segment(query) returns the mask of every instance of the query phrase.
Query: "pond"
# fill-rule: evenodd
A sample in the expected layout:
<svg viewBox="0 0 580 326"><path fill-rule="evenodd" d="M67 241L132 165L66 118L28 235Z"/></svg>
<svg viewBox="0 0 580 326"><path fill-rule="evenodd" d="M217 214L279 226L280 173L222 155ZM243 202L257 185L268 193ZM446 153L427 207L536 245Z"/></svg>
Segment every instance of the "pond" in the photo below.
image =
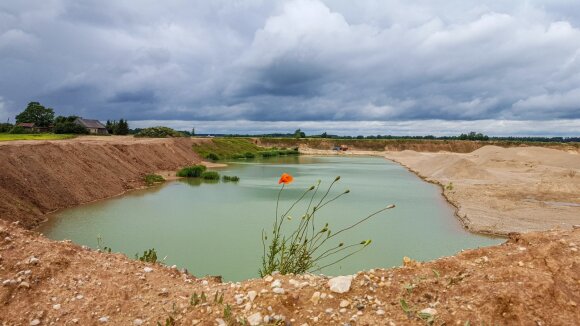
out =
<svg viewBox="0 0 580 326"><path fill-rule="evenodd" d="M372 244L361 252L320 272L329 275L349 274L363 269L384 268L400 265L404 256L419 260L429 260L454 254L463 249L500 244L502 239L473 234L464 230L454 215L454 209L441 196L439 187L425 182L399 165L379 157L290 156L259 160L228 162L228 167L218 170L223 175L235 175L241 177L238 183L224 182L210 183L195 179L175 181L146 189L133 191L125 195L60 211L54 214L38 229L48 237L57 240L69 239L77 243L96 248L98 236L102 239L102 244L131 257L150 248L155 248L159 258L169 265L176 265L197 276L222 275L226 281L235 281L257 277L262 255L261 229L271 230L275 215L276 201L280 187L277 180L284 171L294 176L294 182L286 186L281 196L280 209L286 208L308 188L321 179L324 191L336 176L342 176L330 195L349 189L350 193L324 208L317 215L317 226L328 222L332 230L338 230L390 204L395 204L396 208L385 211L341 235L340 241L350 243L372 238ZM289 215L295 217L286 225L296 225L304 210L296 210Z"/></svg>

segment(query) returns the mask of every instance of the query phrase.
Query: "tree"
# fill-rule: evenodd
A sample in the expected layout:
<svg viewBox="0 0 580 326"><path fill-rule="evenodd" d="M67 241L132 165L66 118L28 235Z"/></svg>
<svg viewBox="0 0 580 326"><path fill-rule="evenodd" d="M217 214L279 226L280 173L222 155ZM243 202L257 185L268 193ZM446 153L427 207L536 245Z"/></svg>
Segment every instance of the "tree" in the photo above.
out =
<svg viewBox="0 0 580 326"><path fill-rule="evenodd" d="M53 122L54 118L54 113L53 109L44 107L38 102L30 102L25 110L16 116L16 123L34 123L38 127L46 127L50 126Z"/></svg>
<svg viewBox="0 0 580 326"><path fill-rule="evenodd" d="M114 121L107 120L106 124L106 128L109 134L114 134L116 127L117 123L118 122Z"/></svg>
<svg viewBox="0 0 580 326"><path fill-rule="evenodd" d="M126 120L122 119L121 118L114 129L114 133L117 135L127 135L129 132L129 128L128 123Z"/></svg>
<svg viewBox="0 0 580 326"><path fill-rule="evenodd" d="M57 134L87 134L90 132L85 127L81 125L74 122L79 116L59 116L55 118L54 133Z"/></svg>
<svg viewBox="0 0 580 326"><path fill-rule="evenodd" d="M299 129L298 129L294 132L293 136L296 138L305 138L306 136L304 132L303 132Z"/></svg>
<svg viewBox="0 0 580 326"><path fill-rule="evenodd" d="M191 136L195 136L195 128L192 128L191 132Z"/></svg>
<svg viewBox="0 0 580 326"><path fill-rule="evenodd" d="M321 134L321 138L328 138L328 136L327 132L325 132Z"/></svg>

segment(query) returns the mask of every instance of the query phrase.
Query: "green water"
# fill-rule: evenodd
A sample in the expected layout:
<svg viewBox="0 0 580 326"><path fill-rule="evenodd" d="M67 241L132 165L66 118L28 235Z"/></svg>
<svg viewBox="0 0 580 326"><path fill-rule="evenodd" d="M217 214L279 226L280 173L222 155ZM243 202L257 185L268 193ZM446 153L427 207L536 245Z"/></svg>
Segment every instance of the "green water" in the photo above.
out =
<svg viewBox="0 0 580 326"><path fill-rule="evenodd" d="M240 176L240 183L209 183L193 180L171 182L145 190L132 191L124 196L61 211L51 217L39 230L50 238L59 240L66 239L96 248L98 234L102 237L104 244L116 251L132 256L149 248L155 248L160 258L166 257L165 263L188 269L194 276L221 275L227 280L239 280L256 277L262 256L261 228L271 229L279 187L277 182L281 173L286 172L294 176L294 181L282 193L281 208L287 207L306 189L320 179L324 189L337 176L342 176L334 194L350 189L350 193L322 210L316 220L321 223L328 222L333 230L346 226L389 204L396 204L396 208L385 212L348 232L339 240L347 243L370 239L374 242L362 252L321 272L329 275L348 274L359 270L400 265L403 255L419 260L429 260L454 254L461 250L500 243L501 239L485 237L466 232L454 216L453 208L444 201L437 186L425 182L400 166L384 159L371 157L328 157L296 156L257 161L233 162L219 173ZM291 216L299 217L302 211L295 211ZM287 224L297 223L298 217Z"/></svg>

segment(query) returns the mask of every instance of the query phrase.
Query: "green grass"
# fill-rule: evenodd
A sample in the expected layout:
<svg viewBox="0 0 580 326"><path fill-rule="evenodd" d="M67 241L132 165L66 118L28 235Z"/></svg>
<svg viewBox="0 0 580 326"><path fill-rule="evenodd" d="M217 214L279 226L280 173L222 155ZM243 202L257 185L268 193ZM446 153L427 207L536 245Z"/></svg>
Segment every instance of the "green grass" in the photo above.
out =
<svg viewBox="0 0 580 326"><path fill-rule="evenodd" d="M144 177L144 179L145 183L149 186L150 186L156 183L164 182L165 180L162 176L155 174L149 174Z"/></svg>
<svg viewBox="0 0 580 326"><path fill-rule="evenodd" d="M201 177L204 172L205 172L206 168L205 166L201 165L194 165L187 167L183 168L177 172L177 176L180 177Z"/></svg>
<svg viewBox="0 0 580 326"><path fill-rule="evenodd" d="M58 140L75 138L77 135L65 134L52 134L48 133L34 134L10 134L2 133L0 136L0 142L3 141L27 140Z"/></svg>
<svg viewBox="0 0 580 326"><path fill-rule="evenodd" d="M218 172L214 171L206 171L201 174L201 178L205 180L219 180L220 178L220 176Z"/></svg>
<svg viewBox="0 0 580 326"><path fill-rule="evenodd" d="M239 182L240 178L237 176L232 176L224 175L222 178L223 181L226 182Z"/></svg>
<svg viewBox="0 0 580 326"><path fill-rule="evenodd" d="M240 138L213 138L211 141L203 142L193 145L193 150L203 157L214 160L216 159L225 159L252 158L258 155L258 153L266 149L253 144L250 139Z"/></svg>

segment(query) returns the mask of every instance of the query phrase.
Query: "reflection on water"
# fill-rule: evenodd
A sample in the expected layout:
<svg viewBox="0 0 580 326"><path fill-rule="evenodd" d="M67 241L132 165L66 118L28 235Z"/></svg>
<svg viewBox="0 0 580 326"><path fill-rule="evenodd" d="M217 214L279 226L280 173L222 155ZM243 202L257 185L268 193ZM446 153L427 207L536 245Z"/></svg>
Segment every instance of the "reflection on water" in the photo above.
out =
<svg viewBox="0 0 580 326"><path fill-rule="evenodd" d="M268 230L273 222L279 175L284 172L292 174L296 180L282 193L281 208L288 207L306 189L321 179L323 189L339 174L342 179L332 193L337 194L347 189L352 190L349 194L325 208L317 218L320 225L327 222L337 230L393 202L397 207L370 220L347 233L339 240L350 243L372 238L373 244L362 252L337 265L322 271L327 274L347 274L363 269L400 265L403 256L426 260L453 254L463 249L499 243L503 240L471 234L462 229L450 205L443 200L438 187L424 182L400 166L380 158L368 157L332 157L290 156L261 160L233 162L226 168L219 169L221 174L240 176L240 182L207 181L199 179L189 179L131 192L123 196L62 211L56 214L39 230L54 239L70 239L78 243L96 247L98 235L102 235L105 245L130 256L149 248L156 248L159 257L167 256L166 263L186 268L195 275L223 275L226 280L239 280L257 276L262 252L260 237L262 229ZM290 215L299 216L303 212L299 210Z"/></svg>

